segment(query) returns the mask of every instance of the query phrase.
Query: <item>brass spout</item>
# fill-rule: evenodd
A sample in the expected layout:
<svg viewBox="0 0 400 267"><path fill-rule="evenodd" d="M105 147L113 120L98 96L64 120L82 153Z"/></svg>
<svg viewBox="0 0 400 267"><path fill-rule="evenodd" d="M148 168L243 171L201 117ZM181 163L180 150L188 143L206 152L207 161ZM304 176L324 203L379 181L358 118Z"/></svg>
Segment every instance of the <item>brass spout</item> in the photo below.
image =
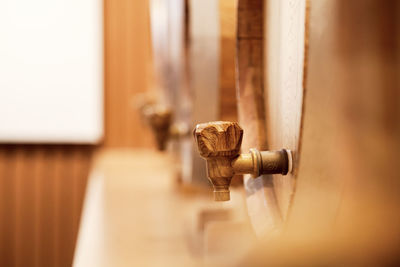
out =
<svg viewBox="0 0 400 267"><path fill-rule="evenodd" d="M289 170L289 157L291 157L290 151L283 149L279 151L259 151L256 149L252 148L249 153L241 154L236 158L231 163L236 175L237 174L251 174L255 178L263 174L279 174L286 175Z"/></svg>
<svg viewBox="0 0 400 267"><path fill-rule="evenodd" d="M198 146L198 149L201 156L206 159L208 176L214 188L214 199L217 201L225 201L230 200L229 188L232 178L236 174L251 174L254 179L264 174L280 174L285 175L291 171L291 154L289 150L283 149L279 151L260 151L251 148L249 153L239 154L243 135L243 130L237 123L217 121L208 123L198 124L194 130L193 134Z"/></svg>

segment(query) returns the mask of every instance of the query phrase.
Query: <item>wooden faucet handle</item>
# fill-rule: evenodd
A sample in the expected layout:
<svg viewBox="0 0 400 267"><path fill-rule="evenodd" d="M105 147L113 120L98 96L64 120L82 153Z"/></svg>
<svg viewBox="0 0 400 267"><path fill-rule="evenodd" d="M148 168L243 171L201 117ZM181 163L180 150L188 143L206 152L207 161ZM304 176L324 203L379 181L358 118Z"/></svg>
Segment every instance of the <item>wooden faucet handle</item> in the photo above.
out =
<svg viewBox="0 0 400 267"><path fill-rule="evenodd" d="M214 188L214 199L218 201L226 201L230 199L229 186L234 173L231 162L239 153L242 141L243 131L241 127L237 123L218 121L216 122L212 122L200 124L197 125L193 133L197 143L199 152L202 157L206 159L208 176Z"/></svg>
<svg viewBox="0 0 400 267"><path fill-rule="evenodd" d="M154 133L158 149L161 150L165 150L167 141L168 141L170 134L170 129L172 122L172 110L167 107L163 105L150 105L143 110L144 116L152 129Z"/></svg>
<svg viewBox="0 0 400 267"><path fill-rule="evenodd" d="M238 155L240 150L243 134L243 129L235 122L231 122L218 121L206 123L198 124L194 130L194 136L197 143L199 152L202 157L207 158L221 157L226 158L230 158L234 157Z"/></svg>
<svg viewBox="0 0 400 267"><path fill-rule="evenodd" d="M150 105L143 110L144 115L152 127L158 130L165 128L169 128L170 125L172 121L172 110L167 107L163 105L162 105L152 104L154 105Z"/></svg>

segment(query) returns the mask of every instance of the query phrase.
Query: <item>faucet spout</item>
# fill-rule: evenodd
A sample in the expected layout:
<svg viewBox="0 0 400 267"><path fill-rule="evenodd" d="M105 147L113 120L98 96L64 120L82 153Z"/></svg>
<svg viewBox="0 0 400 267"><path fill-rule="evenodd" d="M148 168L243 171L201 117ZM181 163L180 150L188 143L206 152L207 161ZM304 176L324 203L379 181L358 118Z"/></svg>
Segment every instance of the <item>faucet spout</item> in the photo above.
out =
<svg viewBox="0 0 400 267"><path fill-rule="evenodd" d="M256 149L250 149L249 153L239 154L243 135L243 130L237 123L217 121L208 123L198 124L193 133L201 156L206 159L208 177L214 188L214 199L217 201L225 201L230 200L229 192L229 188L232 178L236 174L251 174L254 179L263 174L280 174L285 175L291 171L291 151L283 149L279 151L260 151Z"/></svg>

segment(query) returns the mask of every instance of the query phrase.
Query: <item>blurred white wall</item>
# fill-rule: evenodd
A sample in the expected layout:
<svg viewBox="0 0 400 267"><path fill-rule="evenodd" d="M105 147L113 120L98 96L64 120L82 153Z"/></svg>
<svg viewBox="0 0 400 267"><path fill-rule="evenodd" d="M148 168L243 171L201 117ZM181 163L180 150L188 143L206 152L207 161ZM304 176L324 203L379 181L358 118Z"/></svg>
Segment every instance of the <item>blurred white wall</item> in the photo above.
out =
<svg viewBox="0 0 400 267"><path fill-rule="evenodd" d="M89 143L96 143L103 137L103 0L0 0L0 142Z"/></svg>

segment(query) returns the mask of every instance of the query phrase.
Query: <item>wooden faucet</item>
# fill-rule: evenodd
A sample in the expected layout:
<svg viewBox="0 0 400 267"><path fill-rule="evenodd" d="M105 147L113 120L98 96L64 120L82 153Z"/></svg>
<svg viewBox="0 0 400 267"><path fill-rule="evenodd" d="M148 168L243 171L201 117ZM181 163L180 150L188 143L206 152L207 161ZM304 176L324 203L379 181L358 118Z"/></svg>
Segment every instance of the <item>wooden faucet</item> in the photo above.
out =
<svg viewBox="0 0 400 267"><path fill-rule="evenodd" d="M166 149L167 142L171 139L178 139L182 137L188 136L190 132L187 126L183 124L173 122L173 117L171 109L167 108L168 107L162 105L150 104L142 109L143 116L150 126L155 136L157 148L162 151Z"/></svg>
<svg viewBox="0 0 400 267"><path fill-rule="evenodd" d="M237 123L233 122L216 121L197 125L193 133L201 156L206 159L208 176L214 188L214 199L217 201L226 201L230 199L230 193L229 188L232 177L236 174L251 174L254 179L263 174L287 174L291 169L291 164L292 160L290 151L284 149L279 151L259 151L256 149L250 149L250 153L240 154L241 143L243 136L243 130Z"/></svg>

